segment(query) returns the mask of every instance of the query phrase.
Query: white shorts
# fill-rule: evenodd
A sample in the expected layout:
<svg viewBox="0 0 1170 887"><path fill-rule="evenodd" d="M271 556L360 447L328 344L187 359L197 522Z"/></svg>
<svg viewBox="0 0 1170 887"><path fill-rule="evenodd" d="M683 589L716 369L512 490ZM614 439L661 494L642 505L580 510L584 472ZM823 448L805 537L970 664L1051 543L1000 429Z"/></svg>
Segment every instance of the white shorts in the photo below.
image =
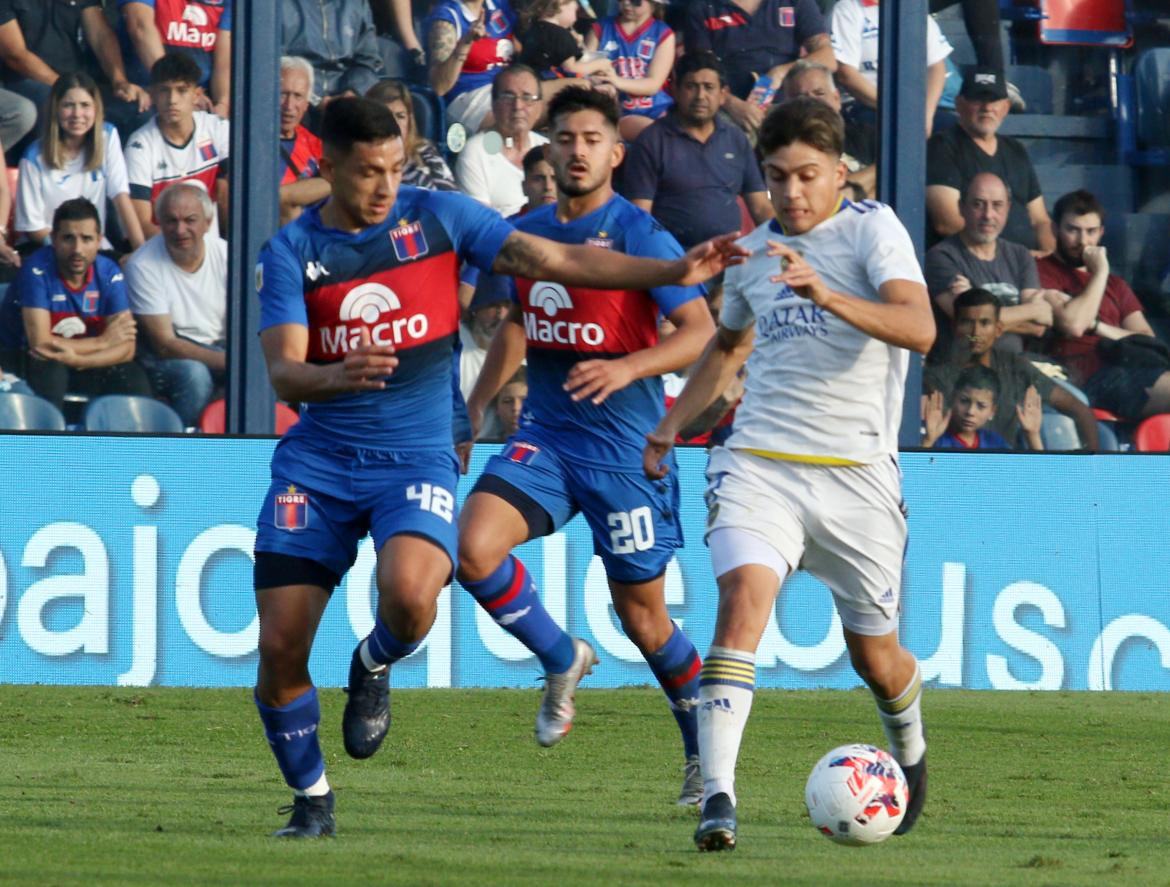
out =
<svg viewBox="0 0 1170 887"><path fill-rule="evenodd" d="M447 106L447 116L448 124L459 123L464 126L469 137L479 131L485 117L491 109L491 83L460 94Z"/></svg>
<svg viewBox="0 0 1170 887"><path fill-rule="evenodd" d="M907 525L901 495L901 473L894 459L861 466L826 466L767 458L721 447L713 449L707 471L708 539L716 577L744 564L758 563L776 570L781 562L790 571L804 569L828 585L844 626L857 634L877 636L897 630L903 563L907 539Z"/></svg>

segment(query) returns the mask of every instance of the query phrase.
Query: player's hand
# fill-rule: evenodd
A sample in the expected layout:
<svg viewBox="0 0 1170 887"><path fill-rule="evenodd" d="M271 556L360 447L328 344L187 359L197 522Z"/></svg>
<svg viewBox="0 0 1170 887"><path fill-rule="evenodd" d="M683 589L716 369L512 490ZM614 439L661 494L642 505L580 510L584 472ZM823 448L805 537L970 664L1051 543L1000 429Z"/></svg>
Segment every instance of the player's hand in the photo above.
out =
<svg viewBox="0 0 1170 887"><path fill-rule="evenodd" d="M741 264L751 253L735 242L740 235L739 230L715 237L691 248L681 259L684 264L684 272L676 281L677 285L695 285L706 281L733 265Z"/></svg>
<svg viewBox="0 0 1170 887"><path fill-rule="evenodd" d="M564 390L569 393L574 402L589 399L594 406L603 403L609 395L624 388L634 381L634 372L623 359L596 359L578 362L570 371L563 386Z"/></svg>
<svg viewBox="0 0 1170 887"><path fill-rule="evenodd" d="M1082 258L1086 269L1092 276L1099 273L1108 274L1110 267L1107 255L1107 250L1105 246L1087 246L1083 247Z"/></svg>
<svg viewBox="0 0 1170 887"><path fill-rule="evenodd" d="M1029 386L1025 393L1023 402L1017 405L1016 410L1021 426L1028 435L1033 435L1040 431L1043 419L1042 400L1035 386Z"/></svg>
<svg viewBox="0 0 1170 887"><path fill-rule="evenodd" d="M652 480L659 480L665 477L669 472L669 465L663 463L674 445L674 437L662 434L657 429L646 435L646 444L643 451L643 469L646 476Z"/></svg>
<svg viewBox="0 0 1170 887"><path fill-rule="evenodd" d="M770 277L770 282L787 284L798 295L808 299L818 306L824 307L836 294L826 286L817 273L798 251L787 245L777 241L767 240L767 256L781 258L781 273Z"/></svg>
<svg viewBox="0 0 1170 887"><path fill-rule="evenodd" d="M455 444L455 450L460 466L460 472L465 475L469 473L470 459L474 444L473 440L468 440Z"/></svg>
<svg viewBox="0 0 1170 887"><path fill-rule="evenodd" d="M359 344L348 351L343 362L333 365L340 368L340 386L343 391L381 390L386 387L385 378L393 372L399 361L392 345L373 345L367 328L363 326L360 331Z"/></svg>

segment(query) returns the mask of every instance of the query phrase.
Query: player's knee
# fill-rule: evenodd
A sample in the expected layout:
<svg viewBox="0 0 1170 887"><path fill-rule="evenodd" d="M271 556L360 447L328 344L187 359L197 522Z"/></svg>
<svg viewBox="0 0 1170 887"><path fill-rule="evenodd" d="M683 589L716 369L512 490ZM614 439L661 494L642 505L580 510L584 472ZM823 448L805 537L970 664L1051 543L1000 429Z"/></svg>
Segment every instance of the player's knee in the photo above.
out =
<svg viewBox="0 0 1170 887"><path fill-rule="evenodd" d="M496 570L507 555L507 550L501 550L499 544L491 538L491 534L479 532L467 532L460 535L458 550L458 564L457 577L464 582L478 582L484 580Z"/></svg>
<svg viewBox="0 0 1170 887"><path fill-rule="evenodd" d="M274 675L298 673L306 668L309 654L309 641L289 632L266 626L262 623L258 644L260 662L265 669Z"/></svg>

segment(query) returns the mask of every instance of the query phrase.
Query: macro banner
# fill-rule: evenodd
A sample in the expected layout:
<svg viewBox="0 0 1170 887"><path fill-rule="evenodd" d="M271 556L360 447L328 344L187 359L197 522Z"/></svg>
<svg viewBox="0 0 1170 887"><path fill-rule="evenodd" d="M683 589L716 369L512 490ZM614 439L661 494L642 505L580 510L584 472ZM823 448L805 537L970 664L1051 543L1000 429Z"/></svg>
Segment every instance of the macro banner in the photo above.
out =
<svg viewBox="0 0 1170 887"><path fill-rule="evenodd" d="M256 513L268 485L272 438L4 435L0 439L7 466L0 482L0 683L197 686L249 686L255 681L257 630L251 559ZM911 530L903 594L902 636L933 686L1036 690L1170 690L1170 461L1165 457L910 452L901 457ZM588 529L578 517L560 532L518 549L554 618L595 645L601 661L585 687L654 684L652 674L619 626ZM393 668L396 687L533 687L541 672L535 658L491 621L457 584L441 593L436 622L421 650ZM757 653L757 685L778 688L857 687L828 590L803 572L786 582ZM683 448L679 455L685 546L664 576L668 609L702 652L710 645L717 593L703 540L706 451ZM321 687L343 686L351 649L373 624L375 554L367 540L354 567L335 592L317 636L310 668ZM463 499L494 446L482 445L458 493Z"/></svg>

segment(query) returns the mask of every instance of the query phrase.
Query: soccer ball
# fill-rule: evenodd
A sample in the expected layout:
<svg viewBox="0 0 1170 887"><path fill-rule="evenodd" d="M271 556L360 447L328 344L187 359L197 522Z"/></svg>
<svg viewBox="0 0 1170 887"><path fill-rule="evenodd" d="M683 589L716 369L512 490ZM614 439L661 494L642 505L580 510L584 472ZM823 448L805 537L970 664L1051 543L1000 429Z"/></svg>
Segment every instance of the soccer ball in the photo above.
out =
<svg viewBox="0 0 1170 887"><path fill-rule="evenodd" d="M908 786L900 766L887 751L867 744L854 744L836 748L824 755L813 768L806 783L805 801L813 826L836 843L862 845L881 842L890 836L901 822L909 800Z"/></svg>

